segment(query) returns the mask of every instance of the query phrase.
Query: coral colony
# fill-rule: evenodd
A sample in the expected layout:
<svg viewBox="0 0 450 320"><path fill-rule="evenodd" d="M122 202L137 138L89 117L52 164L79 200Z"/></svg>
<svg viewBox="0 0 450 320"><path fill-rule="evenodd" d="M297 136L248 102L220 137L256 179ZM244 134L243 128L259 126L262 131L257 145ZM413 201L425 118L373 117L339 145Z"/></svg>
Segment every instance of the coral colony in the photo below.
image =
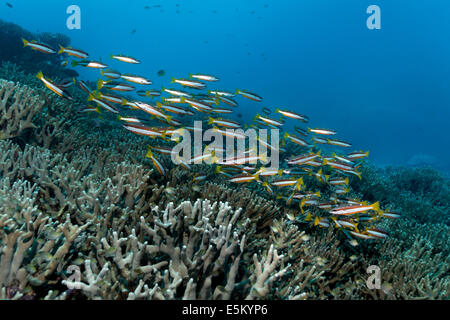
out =
<svg viewBox="0 0 450 320"><path fill-rule="evenodd" d="M246 90L221 88L219 75L195 74L173 80L163 88L151 88L151 79L127 73L127 64L139 64L140 60L124 55L112 55L101 62L90 60L88 53L70 46L70 39L60 35L30 33L15 25L1 22L0 41L8 44L1 53L0 84L0 299L389 299L443 299L449 297L449 180L432 169L375 168L367 161L368 151L350 151L351 143L338 139L335 130L315 127L307 116L289 110L263 107L251 123L240 123L234 115L242 103L262 104L263 97ZM380 286L375 289L367 285L368 266L378 266L382 272ZM95 68L96 82L83 81L72 68ZM107 65L108 58L123 63L123 70L110 70ZM205 133L215 137L222 144L206 143ZM201 143L190 146L191 137L200 134ZM284 127L289 121L295 130Z"/></svg>

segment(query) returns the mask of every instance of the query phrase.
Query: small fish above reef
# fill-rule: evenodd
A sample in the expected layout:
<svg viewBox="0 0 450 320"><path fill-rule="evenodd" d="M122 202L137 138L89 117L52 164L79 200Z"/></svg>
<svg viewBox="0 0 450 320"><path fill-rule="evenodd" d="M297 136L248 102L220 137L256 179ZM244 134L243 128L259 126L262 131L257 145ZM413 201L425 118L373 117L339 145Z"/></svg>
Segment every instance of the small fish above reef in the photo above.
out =
<svg viewBox="0 0 450 320"><path fill-rule="evenodd" d="M190 78L194 78L203 81L208 81L213 82L218 81L220 80L216 77L210 75L196 74L190 74Z"/></svg>
<svg viewBox="0 0 450 320"><path fill-rule="evenodd" d="M127 81L138 84L145 85L151 85L152 83L151 81L145 78L144 77L127 74L123 74L122 76L121 74L121 78Z"/></svg>
<svg viewBox="0 0 450 320"><path fill-rule="evenodd" d="M158 109L158 108L142 102L136 102L136 106L141 110L156 117L165 119L168 121L169 121L173 118L170 116L166 115Z"/></svg>
<svg viewBox="0 0 450 320"><path fill-rule="evenodd" d="M84 106L84 107L79 108L77 112L80 113L90 113L95 112L100 114L101 112L99 108L99 107L88 106Z"/></svg>
<svg viewBox="0 0 450 320"><path fill-rule="evenodd" d="M246 91L241 90L237 90L236 93L246 98L257 102L260 102L264 99L256 94Z"/></svg>
<svg viewBox="0 0 450 320"><path fill-rule="evenodd" d="M112 70L102 70L100 71L102 76L105 77L112 79L118 79L122 76L121 75L119 72Z"/></svg>
<svg viewBox="0 0 450 320"><path fill-rule="evenodd" d="M140 126L131 124L124 124L123 127L124 128L136 134L145 136L154 137L165 137L165 133L155 129L144 126Z"/></svg>
<svg viewBox="0 0 450 320"><path fill-rule="evenodd" d="M67 79L58 84L58 87L65 89L69 88L70 87L74 84L76 83L76 82L75 78L71 78L73 79Z"/></svg>
<svg viewBox="0 0 450 320"><path fill-rule="evenodd" d="M237 102L230 98L225 96L218 96L219 101L221 101L229 105L234 107L238 107L240 105Z"/></svg>
<svg viewBox="0 0 450 320"><path fill-rule="evenodd" d="M43 82L45 86L55 93L61 97L63 97L69 100L73 100L72 96L68 93L62 88L59 87L49 80L45 78L42 72L39 72L36 77Z"/></svg>
<svg viewBox="0 0 450 320"><path fill-rule="evenodd" d="M375 203L371 205L363 205L365 204L350 206L346 206L335 208L331 210L330 211L331 214L338 215L352 215L372 210L379 212L380 211L378 202Z"/></svg>
<svg viewBox="0 0 450 320"><path fill-rule="evenodd" d="M22 39L24 46L25 47L29 47L33 50L41 52L47 54L55 54L56 52L56 50L45 44L41 43L39 43L33 40L31 42L25 39Z"/></svg>
<svg viewBox="0 0 450 320"><path fill-rule="evenodd" d="M145 90L141 90L137 91L137 94L142 97L149 97L154 98L152 97L157 97L161 96L161 92L156 90L151 90L143 91Z"/></svg>
<svg viewBox="0 0 450 320"><path fill-rule="evenodd" d="M84 91L89 94L93 93L92 92L92 91L89 87L84 81L80 80L78 80L79 85L83 91Z"/></svg>
<svg viewBox="0 0 450 320"><path fill-rule="evenodd" d="M115 91L126 92L134 91L136 88L125 83L111 82L107 81L103 81L100 79L97 83L97 89L100 90L101 88L105 88L109 90Z"/></svg>
<svg viewBox="0 0 450 320"><path fill-rule="evenodd" d="M115 113L119 113L119 111L113 106L105 101L101 100L96 98L91 94L88 99L88 101L92 101L96 103L101 107L110 112Z"/></svg>
<svg viewBox="0 0 450 320"><path fill-rule="evenodd" d="M163 176L167 175L166 174L166 170L162 164L158 159L154 157L152 152L150 149L147 153L146 157L152 160L153 164L159 173Z"/></svg>
<svg viewBox="0 0 450 320"><path fill-rule="evenodd" d="M158 76L161 77L165 76L166 73L165 70L159 70L157 73Z"/></svg>
<svg viewBox="0 0 450 320"><path fill-rule="evenodd" d="M308 128L308 132L311 132L322 135L335 135L336 133L335 131L326 129L314 128Z"/></svg>
<svg viewBox="0 0 450 320"><path fill-rule="evenodd" d="M241 127L242 126L238 123L230 120L217 118L215 119L211 117L210 117L208 121L208 124L215 124L219 126L234 129L236 129Z"/></svg>
<svg viewBox="0 0 450 320"><path fill-rule="evenodd" d="M81 66L89 68L98 69L104 69L109 67L101 62L84 60L82 61L72 61L72 67Z"/></svg>
<svg viewBox="0 0 450 320"><path fill-rule="evenodd" d="M285 123L282 121L277 120L262 116L258 114L256 114L255 119L257 119L263 121L265 123L276 126L276 127L280 127Z"/></svg>
<svg viewBox="0 0 450 320"><path fill-rule="evenodd" d="M275 111L277 113L279 113L286 117L297 120L300 120L306 122L309 120L308 117L299 114L291 111L285 110L281 110L277 108Z"/></svg>
<svg viewBox="0 0 450 320"><path fill-rule="evenodd" d="M133 64L139 64L142 63L138 60L134 58L128 56L120 55L110 55L110 58L113 59L123 62Z"/></svg>
<svg viewBox="0 0 450 320"><path fill-rule="evenodd" d="M205 84L200 82L191 80L179 79L172 78L172 83L177 83L183 86L195 89L203 89L207 86Z"/></svg>
<svg viewBox="0 0 450 320"><path fill-rule="evenodd" d="M218 96L233 97L235 96L235 94L225 91L209 91L209 94Z"/></svg>
<svg viewBox="0 0 450 320"><path fill-rule="evenodd" d="M64 48L64 47L60 45L60 49L58 53L58 54L62 54L65 53L69 55L70 56L76 57L82 59L87 59L89 56L89 54L81 50L75 49L70 47Z"/></svg>

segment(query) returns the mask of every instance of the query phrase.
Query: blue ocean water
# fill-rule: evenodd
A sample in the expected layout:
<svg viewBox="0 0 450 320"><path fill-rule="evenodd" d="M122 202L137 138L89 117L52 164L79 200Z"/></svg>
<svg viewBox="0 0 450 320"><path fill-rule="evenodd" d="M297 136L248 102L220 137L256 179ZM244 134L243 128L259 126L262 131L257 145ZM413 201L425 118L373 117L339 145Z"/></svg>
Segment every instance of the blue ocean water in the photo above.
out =
<svg viewBox="0 0 450 320"><path fill-rule="evenodd" d="M411 1L311 0L304 1L284 0L271 1L249 0L197 0L69 1L51 1L9 0L11 8L2 3L0 7L0 19L16 23L31 31L62 33L72 38L72 46L89 52L92 59L107 61L115 68L108 55L121 53L142 59L142 65L128 67L127 71L148 77L155 82L155 88L168 83L171 77L181 77L193 72L213 73L221 78L220 88L233 90L239 88L255 92L264 97L263 104L241 103L241 112L248 121L264 106L285 108L308 115L315 126L338 130L339 138L352 142L354 149L370 150L370 159L379 165L394 164L398 165L427 163L443 170L450 170L450 138L447 131L450 117L450 61L449 22L450 2L441 0L431 2L420 0ZM374 4L381 8L381 30L369 30L366 25L367 7ZM67 7L74 4L81 8L81 30L67 30ZM82 78L93 80L98 79L98 70L81 70ZM160 78L155 75L159 69L165 69L167 76Z"/></svg>

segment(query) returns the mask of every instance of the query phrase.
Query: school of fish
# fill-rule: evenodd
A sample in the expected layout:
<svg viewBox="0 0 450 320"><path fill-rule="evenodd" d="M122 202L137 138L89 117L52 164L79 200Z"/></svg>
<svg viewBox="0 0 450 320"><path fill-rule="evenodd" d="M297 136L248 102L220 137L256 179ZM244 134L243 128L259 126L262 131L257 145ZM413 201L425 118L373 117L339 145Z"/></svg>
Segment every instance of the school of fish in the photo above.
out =
<svg viewBox="0 0 450 320"><path fill-rule="evenodd" d="M73 59L71 66L98 69L100 73L96 88L92 89L82 80L72 79L57 83L47 78L40 72L37 76L49 90L66 99L74 100L68 90L75 83L86 93L87 105L79 110L80 114L108 112L117 115L117 120L123 128L133 133L164 141L162 146L150 146L147 155L160 175L166 175L167 171L159 157L170 156L173 151L169 144L173 133L179 129L194 131L187 123L195 118L202 120L218 134L236 139L245 139L243 135L233 129L248 128L283 130L287 120L297 124L291 132L285 131L282 137L281 146L277 148L258 138L260 142L273 152L279 152L282 159L281 168L273 168L262 166L262 156L253 157L248 149L242 157L218 161L217 154L226 151L206 146L201 156L195 156L189 161L180 160L180 165L186 170L192 170L192 166L208 159L212 161L216 174L225 176L230 184L258 184L273 197L290 205L298 206L298 215L287 214L290 221L302 221L321 228L336 228L344 232L351 244L356 245L355 239L380 239L388 237L388 232L376 225L382 218L395 219L400 217L400 213L383 211L378 202L370 203L345 196L350 192L349 177L355 176L361 178L360 167L363 160L369 156L369 151L342 152L333 149L344 150L352 144L335 138L337 131L323 128L305 127L309 120L307 116L285 109L263 107L251 124L242 126L239 122L226 118L226 114L232 114L239 105L239 98L259 103L264 99L260 96L247 90L206 89L219 82L219 78L208 74L191 74L186 78L172 78L172 88L148 89L152 81L142 76L112 70L102 62L89 60L89 54L79 49L60 47L59 51L45 44L23 39L24 46L44 54L58 54L64 56L62 67L69 65L69 58ZM130 56L113 54L109 58L125 64L139 65L141 61ZM196 173L192 184L208 180L208 174ZM135 93L141 100L127 100L120 93ZM295 156L287 158L288 150L299 150ZM316 186L311 191L308 186ZM156 121L160 124L152 125Z"/></svg>

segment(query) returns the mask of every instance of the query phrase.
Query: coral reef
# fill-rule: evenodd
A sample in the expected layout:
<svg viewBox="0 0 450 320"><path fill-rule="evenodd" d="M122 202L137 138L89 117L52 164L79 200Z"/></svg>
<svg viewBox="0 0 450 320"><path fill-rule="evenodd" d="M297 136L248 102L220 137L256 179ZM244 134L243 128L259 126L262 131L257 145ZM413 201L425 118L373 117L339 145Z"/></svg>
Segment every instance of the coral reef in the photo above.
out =
<svg viewBox="0 0 450 320"><path fill-rule="evenodd" d="M26 86L19 86L5 80L0 80L0 140L16 137L23 133L23 131L29 128L35 128L35 126L32 122L33 118L42 108L44 103L41 101L39 96L34 94L33 90Z"/></svg>
<svg viewBox="0 0 450 320"><path fill-rule="evenodd" d="M312 229L285 218L289 211L281 210L278 204L260 197L254 192L231 189L222 184L206 183L197 191L191 189L179 167L169 171L166 185L162 185L148 163L126 161L127 153L108 153L82 143L64 155L40 146L25 145L24 149L10 140L0 142L1 210L1 273L2 298L13 299L230 299L381 299L448 298L448 226L435 224L435 233L429 234L430 226L408 225L415 217L402 219L403 226L393 233L390 240L373 244L361 244L357 251L329 230ZM379 265L383 272L384 290L368 290L365 284L367 265ZM172 195L163 190L174 184L180 192ZM70 277L74 270L80 273L78 281ZM209 194L213 200L199 200ZM62 146L53 143L54 151Z"/></svg>
<svg viewBox="0 0 450 320"><path fill-rule="evenodd" d="M251 189L230 186L209 167L199 165L188 171L162 160L168 171L165 176L159 175L145 156L147 144L154 144L145 137L138 137L117 126L110 115L94 116L76 114L84 93L78 88L73 89L74 102L67 102L44 90L34 75L38 68L45 68L52 77L61 80L67 75L58 63L24 49L17 40L21 37L36 38L51 45L69 42L61 35L32 35L14 25L1 22L0 38L15 38L8 50L0 53L0 82L0 299L346 299L449 299L450 231L450 183L449 178L430 168L376 168L364 163L361 168L362 179L352 179L350 195L373 202L379 199L384 209L401 212L402 217L393 223L383 221L382 226L389 230L390 238L378 241L351 241L345 235L301 219L299 205L268 197L259 185ZM382 287L370 290L366 284L368 267L375 265L381 269ZM195 173L202 173L212 178L192 186Z"/></svg>

